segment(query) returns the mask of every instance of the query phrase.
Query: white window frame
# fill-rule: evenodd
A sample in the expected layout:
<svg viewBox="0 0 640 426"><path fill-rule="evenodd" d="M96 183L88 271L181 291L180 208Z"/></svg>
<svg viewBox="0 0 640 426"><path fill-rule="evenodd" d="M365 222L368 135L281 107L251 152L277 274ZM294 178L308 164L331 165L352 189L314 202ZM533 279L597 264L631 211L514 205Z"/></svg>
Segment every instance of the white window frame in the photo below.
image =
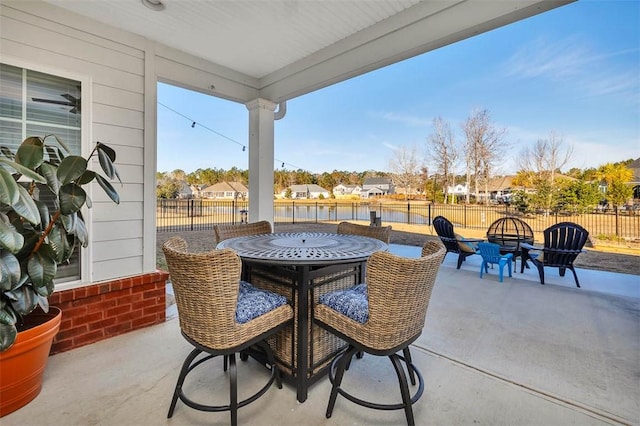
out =
<svg viewBox="0 0 640 426"><path fill-rule="evenodd" d="M81 74L61 68L49 66L18 58L3 55L1 62L11 66L30 70L80 82L81 87L82 109L80 134L81 146L81 155L86 158L90 154L91 150L90 141L93 140L92 133L92 78L85 74ZM84 218L86 227L89 234L89 248L77 247L76 250L80 250L80 279L70 279L61 283L55 283L55 290L58 291L80 287L89 282L89 278L93 275L92 268L92 264L91 237L93 228L92 211L85 206L81 210ZM93 185L88 185L84 188L89 197L93 199ZM23 122L22 127L23 136L25 136L26 128L26 122Z"/></svg>

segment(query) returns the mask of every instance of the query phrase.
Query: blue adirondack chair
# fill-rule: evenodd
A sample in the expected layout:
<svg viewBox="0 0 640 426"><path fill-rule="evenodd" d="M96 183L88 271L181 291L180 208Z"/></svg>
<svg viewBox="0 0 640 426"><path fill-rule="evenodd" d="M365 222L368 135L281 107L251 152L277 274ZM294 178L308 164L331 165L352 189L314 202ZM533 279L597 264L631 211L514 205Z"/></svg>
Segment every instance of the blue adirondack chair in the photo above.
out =
<svg viewBox="0 0 640 426"><path fill-rule="evenodd" d="M484 272L488 273L488 264L499 264L499 281L503 283L503 274L504 266L507 265L508 269L509 277L512 277L512 262L513 254L511 253L503 254L505 255L500 254L500 247L498 244L485 242L480 242L478 245L478 251L482 258L483 259L480 270L480 278L482 278Z"/></svg>

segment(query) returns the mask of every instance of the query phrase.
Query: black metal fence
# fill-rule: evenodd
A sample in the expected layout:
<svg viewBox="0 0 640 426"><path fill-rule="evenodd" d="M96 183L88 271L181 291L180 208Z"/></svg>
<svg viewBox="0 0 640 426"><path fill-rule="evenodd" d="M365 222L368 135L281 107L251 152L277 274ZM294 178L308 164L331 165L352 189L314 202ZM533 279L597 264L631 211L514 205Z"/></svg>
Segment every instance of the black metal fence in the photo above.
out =
<svg viewBox="0 0 640 426"><path fill-rule="evenodd" d="M507 215L521 216L537 233L556 223L567 221L577 223L586 228L592 236L600 238L619 238L640 240L640 214L636 211L597 212L580 214L559 213L539 214L523 216L516 209L506 206L450 205L414 202L410 203L385 203L361 201L355 202L317 201L277 201L274 206L274 222L279 223L296 223L332 221L370 221L373 216L380 218L383 224L399 223L429 226L433 218L439 215L445 216L458 227L472 229L487 229L492 222ZM196 199L184 200L173 200L159 199L157 205L157 227L159 232L168 231L209 230L217 223L237 223L247 219L248 201L229 201Z"/></svg>

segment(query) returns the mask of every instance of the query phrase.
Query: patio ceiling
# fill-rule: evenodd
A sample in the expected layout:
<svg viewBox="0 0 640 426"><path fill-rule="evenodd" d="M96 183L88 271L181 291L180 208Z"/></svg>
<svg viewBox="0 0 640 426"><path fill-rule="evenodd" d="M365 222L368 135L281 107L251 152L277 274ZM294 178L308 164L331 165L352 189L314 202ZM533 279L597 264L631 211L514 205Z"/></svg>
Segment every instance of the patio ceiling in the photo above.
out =
<svg viewBox="0 0 640 426"><path fill-rule="evenodd" d="M383 0L338 0L334 1L302 0L270 1L244 0L228 1L162 0L166 7L160 12L144 6L140 0L45 0L50 3L109 25L135 33L169 48L188 53L216 65L224 76L259 91L261 98L281 102L353 77L569 3L574 0L547 1L535 0L510 1L498 0Z"/></svg>

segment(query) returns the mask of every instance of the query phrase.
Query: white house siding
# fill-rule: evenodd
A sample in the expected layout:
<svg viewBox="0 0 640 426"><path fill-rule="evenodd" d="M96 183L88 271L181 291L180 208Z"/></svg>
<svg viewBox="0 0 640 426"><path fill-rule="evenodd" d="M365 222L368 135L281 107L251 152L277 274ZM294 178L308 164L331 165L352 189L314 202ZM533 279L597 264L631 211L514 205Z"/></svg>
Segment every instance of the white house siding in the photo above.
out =
<svg viewBox="0 0 640 426"><path fill-rule="evenodd" d="M83 152L88 153L97 140L112 146L117 152L117 166L124 184L114 183L122 201L118 207L111 202L96 184L89 191L94 206L86 214L91 239L89 248L83 252L83 283L65 283L64 288L100 281L144 273L143 260L145 204L143 196L144 168L144 97L145 41L139 37L113 29L41 2L4 2L0 7L0 53L2 61L13 65L80 80L84 83L82 88L83 108ZM100 169L96 159L91 166L95 170ZM147 209L154 210L154 203L148 203Z"/></svg>
<svg viewBox="0 0 640 426"><path fill-rule="evenodd" d="M157 102L156 84L158 80L237 102L247 102L258 97L257 83L255 79L132 34L39 1L3 1L0 5L0 58L8 64L83 81L83 149L87 155L97 140L111 146L117 151L117 166L124 184L114 183L122 202L116 207L97 185L89 190L94 205L86 214L91 239L89 247L83 254L83 283L64 283L61 290L95 282L147 273L155 270L155 237L156 108ZM96 159L92 168L99 167Z"/></svg>

